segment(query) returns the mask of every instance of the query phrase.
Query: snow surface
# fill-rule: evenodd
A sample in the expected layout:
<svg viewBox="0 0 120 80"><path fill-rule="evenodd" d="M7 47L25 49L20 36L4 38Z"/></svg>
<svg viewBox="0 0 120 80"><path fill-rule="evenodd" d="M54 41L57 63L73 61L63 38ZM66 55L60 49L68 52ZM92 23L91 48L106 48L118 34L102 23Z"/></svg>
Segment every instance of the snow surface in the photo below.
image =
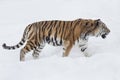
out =
<svg viewBox="0 0 120 80"><path fill-rule="evenodd" d="M0 47L3 43L7 43L8 45L12 45L17 44L20 40L22 36L24 30L26 26L30 23L43 20L51 20L55 19L64 20L72 20L78 18L87 18L96 19L100 18L102 21L106 23L109 28L110 28L111 32L107 38L103 40L104 39L98 38L90 38L89 42L89 46L88 50L90 55L93 55L90 57L84 57L79 48L76 46L73 48L69 56L70 57L64 57L66 58L61 57L62 53L62 48L60 47L55 47L48 45L44 48L41 54L39 59L34 60L31 55L32 52L26 55L26 61L24 62L20 62L19 59L19 55L20 49L15 50L13 51L5 50L1 47L0 48L0 80L120 80L120 30L119 32L120 26L120 1L118 0L0 0L0 38L1 36L0 43Z"/></svg>

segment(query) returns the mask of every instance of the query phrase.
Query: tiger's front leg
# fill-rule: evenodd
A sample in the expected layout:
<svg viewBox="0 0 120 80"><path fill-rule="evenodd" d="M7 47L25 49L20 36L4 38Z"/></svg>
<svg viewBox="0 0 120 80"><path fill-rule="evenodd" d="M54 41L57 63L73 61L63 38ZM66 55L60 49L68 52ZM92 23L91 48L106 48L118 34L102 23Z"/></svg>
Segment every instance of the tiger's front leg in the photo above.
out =
<svg viewBox="0 0 120 80"><path fill-rule="evenodd" d="M84 43L86 44L80 44L79 47L81 48L81 52L85 55L83 56L89 57L88 50L87 52L88 44L89 43Z"/></svg>

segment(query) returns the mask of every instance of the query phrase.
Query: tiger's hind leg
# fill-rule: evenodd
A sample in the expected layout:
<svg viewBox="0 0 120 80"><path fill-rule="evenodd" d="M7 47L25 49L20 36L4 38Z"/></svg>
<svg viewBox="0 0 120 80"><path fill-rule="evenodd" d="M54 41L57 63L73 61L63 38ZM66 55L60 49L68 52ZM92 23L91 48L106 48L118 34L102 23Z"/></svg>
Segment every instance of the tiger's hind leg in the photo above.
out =
<svg viewBox="0 0 120 80"><path fill-rule="evenodd" d="M36 47L33 51L33 54L32 55L34 59L38 58L39 56L40 51L41 52L45 45L46 44L41 44L41 45Z"/></svg>
<svg viewBox="0 0 120 80"><path fill-rule="evenodd" d="M27 41L27 43L24 48L21 49L20 54L20 61L25 61L25 54L29 52L35 48L35 46L32 41Z"/></svg>

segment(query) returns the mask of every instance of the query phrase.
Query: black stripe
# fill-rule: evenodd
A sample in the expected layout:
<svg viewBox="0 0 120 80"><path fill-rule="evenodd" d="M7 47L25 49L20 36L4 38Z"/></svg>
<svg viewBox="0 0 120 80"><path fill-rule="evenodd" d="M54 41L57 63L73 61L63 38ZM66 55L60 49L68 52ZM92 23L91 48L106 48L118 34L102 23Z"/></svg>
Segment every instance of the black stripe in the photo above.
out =
<svg viewBox="0 0 120 80"><path fill-rule="evenodd" d="M28 31L29 29L28 33L30 31L33 25L34 24L29 24L31 25L27 25L29 26Z"/></svg>
<svg viewBox="0 0 120 80"><path fill-rule="evenodd" d="M40 41L38 42L42 41L41 38L41 26L40 25L42 25L42 21L41 24L39 23L39 28L38 26L39 31L39 33L38 31Z"/></svg>
<svg viewBox="0 0 120 80"><path fill-rule="evenodd" d="M58 33L57 34L58 30L58 27L60 26L56 26L56 31L54 37L55 37L55 41L56 45L59 45L57 41L57 37Z"/></svg>
<svg viewBox="0 0 120 80"><path fill-rule="evenodd" d="M35 49L35 51L40 52L42 52L37 49Z"/></svg>
<svg viewBox="0 0 120 80"><path fill-rule="evenodd" d="M22 38L23 44L25 42L24 38L23 40Z"/></svg>
<svg viewBox="0 0 120 80"><path fill-rule="evenodd" d="M43 38L45 42L46 38L45 35L46 37L45 32L47 28L48 26L49 28L49 21L45 26L43 32Z"/></svg>
<svg viewBox="0 0 120 80"><path fill-rule="evenodd" d="M42 32L44 28L47 23L47 21L44 21L43 25L41 26L42 28Z"/></svg>
<svg viewBox="0 0 120 80"><path fill-rule="evenodd" d="M58 21L56 19L55 22L53 25L53 27L55 27Z"/></svg>
<svg viewBox="0 0 120 80"><path fill-rule="evenodd" d="M30 44L34 45L34 42L30 41Z"/></svg>
<svg viewBox="0 0 120 80"><path fill-rule="evenodd" d="M73 30L76 28L77 24L81 23L79 22L80 21L76 22L73 28Z"/></svg>
<svg viewBox="0 0 120 80"><path fill-rule="evenodd" d="M8 47L6 48L9 50L12 48Z"/></svg>
<svg viewBox="0 0 120 80"><path fill-rule="evenodd" d="M41 46L39 49L43 49Z"/></svg>
<svg viewBox="0 0 120 80"><path fill-rule="evenodd" d="M33 50L33 46L30 42L29 45L32 50Z"/></svg>
<svg viewBox="0 0 120 80"><path fill-rule="evenodd" d="M63 26L60 26L61 24L61 20L59 23L59 27L60 28L59 33L60 35L61 31L61 27Z"/></svg>
<svg viewBox="0 0 120 80"><path fill-rule="evenodd" d="M44 22L45 21L40 21L39 24L41 23L42 26Z"/></svg>
<svg viewBox="0 0 120 80"><path fill-rule="evenodd" d="M23 45L23 43L21 42L18 44Z"/></svg>
<svg viewBox="0 0 120 80"><path fill-rule="evenodd" d="M40 35L39 31L40 33L39 23L37 23L37 38L38 40L37 45L39 45L40 41Z"/></svg>
<svg viewBox="0 0 120 80"><path fill-rule="evenodd" d="M47 27L48 23L48 21L45 22L47 23L43 26L42 30L43 34L43 39L45 42L45 28Z"/></svg>
<svg viewBox="0 0 120 80"><path fill-rule="evenodd" d="M36 23L34 29L35 27L35 44L38 45L37 42L38 44L37 35L37 25Z"/></svg>
<svg viewBox="0 0 120 80"><path fill-rule="evenodd" d="M53 21L53 24L52 24L48 33L48 36L50 36L52 32L53 27L54 29L54 24L56 24L56 21Z"/></svg>
<svg viewBox="0 0 120 80"><path fill-rule="evenodd" d="M26 35L28 35L29 32L33 26L33 23L28 25L28 27L25 30L24 32L23 38L25 38ZM24 39L22 39L23 42L25 42L25 40ZM30 36L28 36L28 39ZM26 31L28 32L26 33ZM28 31L27 31L28 30Z"/></svg>
<svg viewBox="0 0 120 80"><path fill-rule="evenodd" d="M65 37L66 33L66 29L70 30L68 26L68 22L66 22L65 28L63 33L64 33L63 37Z"/></svg>
<svg viewBox="0 0 120 80"><path fill-rule="evenodd" d="M48 31L46 32L48 34L46 36L49 37L49 42L48 43L50 42L50 31L51 31L52 23L53 23L53 21L50 21L48 24L46 28L46 31ZM47 38L46 38L47 41ZM47 36L48 35L48 36Z"/></svg>
<svg viewBox="0 0 120 80"><path fill-rule="evenodd" d="M74 31L76 27L80 22L81 21L77 21L74 26L72 32L73 30L72 34L73 32L73 42L75 40L74 33Z"/></svg>
<svg viewBox="0 0 120 80"><path fill-rule="evenodd" d="M63 34L65 25L65 22L63 20L62 31L61 40L63 38Z"/></svg>
<svg viewBox="0 0 120 80"><path fill-rule="evenodd" d="M60 41L60 45L62 45L62 38Z"/></svg>
<svg viewBox="0 0 120 80"><path fill-rule="evenodd" d="M15 49L15 46L12 46L14 47L10 47L13 49Z"/></svg>
<svg viewBox="0 0 120 80"><path fill-rule="evenodd" d="M50 37L48 36L46 36L46 40L49 44L50 41Z"/></svg>
<svg viewBox="0 0 120 80"><path fill-rule="evenodd" d="M88 48L82 48L81 51L83 52Z"/></svg>
<svg viewBox="0 0 120 80"><path fill-rule="evenodd" d="M89 23L88 20L85 24L86 27Z"/></svg>
<svg viewBox="0 0 120 80"><path fill-rule="evenodd" d="M48 36L50 36L53 25L53 21L51 21L51 23L47 29L49 28L48 32Z"/></svg>
<svg viewBox="0 0 120 80"><path fill-rule="evenodd" d="M30 51L30 50L26 45L25 49L28 51Z"/></svg>
<svg viewBox="0 0 120 80"><path fill-rule="evenodd" d="M27 39L32 39L30 38L34 36L32 36L34 32L33 30L29 35Z"/></svg>
<svg viewBox="0 0 120 80"><path fill-rule="evenodd" d="M48 36L52 35L51 34L52 28L51 28L48 33Z"/></svg>
<svg viewBox="0 0 120 80"><path fill-rule="evenodd" d="M72 29L72 28L74 21L69 22L71 23L70 26L70 30L69 37L71 34L70 33L74 34L72 31L71 33Z"/></svg>
<svg viewBox="0 0 120 80"><path fill-rule="evenodd" d="M15 46L18 48L21 46L17 45Z"/></svg>
<svg viewBox="0 0 120 80"><path fill-rule="evenodd" d="M40 46L40 43L42 42L39 42L38 46Z"/></svg>
<svg viewBox="0 0 120 80"><path fill-rule="evenodd" d="M50 28L53 22L54 21L50 21L50 23L48 27L46 28L49 29Z"/></svg>
<svg viewBox="0 0 120 80"><path fill-rule="evenodd" d="M55 43L53 41L53 46L55 46Z"/></svg>
<svg viewBox="0 0 120 80"><path fill-rule="evenodd" d="M37 47L35 46L32 48L37 49Z"/></svg>
<svg viewBox="0 0 120 80"><path fill-rule="evenodd" d="M64 47L63 50L66 50Z"/></svg>
<svg viewBox="0 0 120 80"><path fill-rule="evenodd" d="M44 25L43 30L43 35L45 31L45 30L48 25L49 22L47 21L48 22Z"/></svg>
<svg viewBox="0 0 120 80"><path fill-rule="evenodd" d="M53 38L52 37L51 42L53 42Z"/></svg>
<svg viewBox="0 0 120 80"><path fill-rule="evenodd" d="M78 44L79 42L79 38L77 38Z"/></svg>

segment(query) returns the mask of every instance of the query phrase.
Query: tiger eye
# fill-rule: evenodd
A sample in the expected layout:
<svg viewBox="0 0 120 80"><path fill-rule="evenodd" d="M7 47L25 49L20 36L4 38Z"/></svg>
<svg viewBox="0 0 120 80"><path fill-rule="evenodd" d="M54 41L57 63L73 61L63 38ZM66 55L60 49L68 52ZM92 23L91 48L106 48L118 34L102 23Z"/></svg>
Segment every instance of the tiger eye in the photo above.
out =
<svg viewBox="0 0 120 80"><path fill-rule="evenodd" d="M85 26L87 26L89 23L90 22L86 22Z"/></svg>
<svg viewBox="0 0 120 80"><path fill-rule="evenodd" d="M91 23L91 26L93 26L93 23Z"/></svg>

